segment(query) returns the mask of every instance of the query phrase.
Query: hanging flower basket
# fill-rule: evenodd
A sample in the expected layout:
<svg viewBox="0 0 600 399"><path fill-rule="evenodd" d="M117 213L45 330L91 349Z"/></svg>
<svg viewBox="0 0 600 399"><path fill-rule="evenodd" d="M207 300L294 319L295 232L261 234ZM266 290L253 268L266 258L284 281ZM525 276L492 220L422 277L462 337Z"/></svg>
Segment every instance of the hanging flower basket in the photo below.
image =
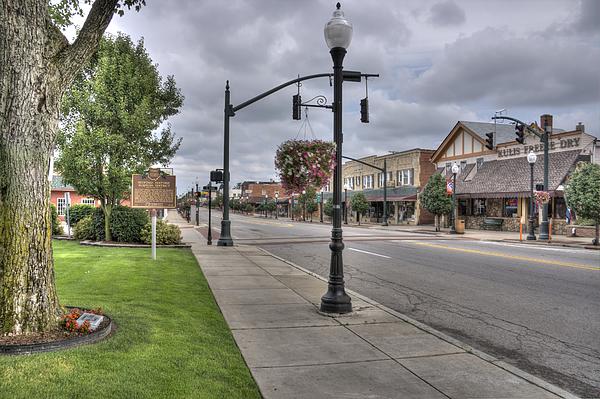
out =
<svg viewBox="0 0 600 399"><path fill-rule="evenodd" d="M550 200L550 196L549 192L543 191L534 191L534 199L536 203L540 204L544 204L549 202Z"/></svg>
<svg viewBox="0 0 600 399"><path fill-rule="evenodd" d="M284 189L289 192L301 192L309 187L319 188L327 185L335 165L336 148L335 143L318 140L288 140L280 145L277 150L275 160L275 166L279 171L281 181Z"/></svg>

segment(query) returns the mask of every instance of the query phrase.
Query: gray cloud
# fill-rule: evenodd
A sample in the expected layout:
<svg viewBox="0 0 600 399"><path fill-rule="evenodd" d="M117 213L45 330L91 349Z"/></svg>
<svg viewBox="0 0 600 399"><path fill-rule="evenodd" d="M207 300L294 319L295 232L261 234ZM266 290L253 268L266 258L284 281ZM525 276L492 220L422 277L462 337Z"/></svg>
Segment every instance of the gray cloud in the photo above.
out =
<svg viewBox="0 0 600 399"><path fill-rule="evenodd" d="M452 0L448 0L433 5L430 10L429 22L434 25L446 27L451 26L458 26L464 24L466 20L465 11L461 8Z"/></svg>
<svg viewBox="0 0 600 399"><path fill-rule="evenodd" d="M540 113L549 112L570 123L579 118L591 132L600 119L594 88L598 78L593 71L599 47L573 28L589 29L594 4L584 2L566 18L564 9L573 8L571 0L557 0L555 7L545 9L545 18L540 18L540 8L544 3L515 2L508 8L505 1L460 1L460 9L455 3L432 0L410 1L406 4L390 0L346 0L341 5L354 26L354 36L344 63L347 69L381 73L381 78L369 80L371 124L361 124L359 120L359 101L365 94L364 83L344 83L344 152L352 157L416 147L435 148L459 119L488 120L495 109L511 106L534 121ZM147 49L163 75L174 74L186 98L182 113L171 120L173 130L184 142L172 163L181 192L189 189L198 176L200 184L205 184L210 170L223 166L223 106L225 81L230 80L232 103L236 105L295 76L331 71L331 59L323 39L323 27L333 11L334 2L322 0L293 1L279 0L234 0L226 2L191 0L152 1L139 13L132 12L113 20L110 31L124 31L135 39L144 36ZM238 112L231 122L231 161L232 183L244 180L262 180L275 177L273 161L276 148L284 140L296 137L302 122L291 120L291 98L297 88L289 87ZM309 116L316 138L332 139L332 115L330 111L310 109ZM303 83L302 94L304 100L322 93L331 100L332 91L326 78ZM563 31L555 30L545 36L539 32L566 20ZM519 32L502 25L511 20ZM532 20L537 20L535 28L528 29Z"/></svg>
<svg viewBox="0 0 600 399"><path fill-rule="evenodd" d="M599 102L600 77L596 66L600 64L600 49L576 43L556 41L539 36L525 38L510 34L502 29L488 28L448 45L434 66L414 81L414 88L417 98L434 103L460 103L482 101L509 107L538 105L557 106L564 104L572 106Z"/></svg>

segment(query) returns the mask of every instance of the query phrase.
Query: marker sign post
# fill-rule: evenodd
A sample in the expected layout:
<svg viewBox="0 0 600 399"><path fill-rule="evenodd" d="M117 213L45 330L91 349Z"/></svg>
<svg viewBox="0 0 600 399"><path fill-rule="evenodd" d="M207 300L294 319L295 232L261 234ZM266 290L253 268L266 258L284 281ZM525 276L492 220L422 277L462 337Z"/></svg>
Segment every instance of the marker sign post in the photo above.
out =
<svg viewBox="0 0 600 399"><path fill-rule="evenodd" d="M158 169L149 169L147 173L143 175L132 175L132 184L131 207L136 208L151 209L152 223L152 259L156 261L156 209L171 209L176 208L176 177L165 173Z"/></svg>

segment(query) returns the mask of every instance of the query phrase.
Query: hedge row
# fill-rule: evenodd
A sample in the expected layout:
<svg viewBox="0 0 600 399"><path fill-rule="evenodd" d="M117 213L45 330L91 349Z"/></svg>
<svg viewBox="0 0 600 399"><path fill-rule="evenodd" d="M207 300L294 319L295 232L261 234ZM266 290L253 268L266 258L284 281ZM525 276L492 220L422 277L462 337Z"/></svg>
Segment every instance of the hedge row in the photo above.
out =
<svg viewBox="0 0 600 399"><path fill-rule="evenodd" d="M141 243L145 242L149 244L151 237L151 224L150 219L146 211L122 206L118 206L112 209L111 218L111 228L112 240L116 242ZM93 212L79 220L74 226L74 238L80 240L105 241L104 214L101 208L93 208ZM181 233L179 228L159 221L157 223L157 244L179 244L181 241Z"/></svg>

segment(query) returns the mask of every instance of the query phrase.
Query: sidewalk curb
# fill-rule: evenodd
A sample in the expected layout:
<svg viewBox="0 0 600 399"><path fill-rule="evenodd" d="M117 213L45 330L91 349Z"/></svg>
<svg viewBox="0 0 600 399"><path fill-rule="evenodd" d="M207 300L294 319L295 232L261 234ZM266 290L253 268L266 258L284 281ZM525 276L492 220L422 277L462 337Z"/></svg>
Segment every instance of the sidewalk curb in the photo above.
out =
<svg viewBox="0 0 600 399"><path fill-rule="evenodd" d="M464 350L465 352L473 354L483 360L495 365L504 370L532 384L564 399L582 399L571 393L532 375L486 353L476 349L425 324L387 307L369 298L348 289L345 290L355 297L372 305L418 328L439 338ZM267 250L257 246L256 248L268 255L300 270L322 281L327 282L328 280L319 275L292 262L275 255Z"/></svg>

